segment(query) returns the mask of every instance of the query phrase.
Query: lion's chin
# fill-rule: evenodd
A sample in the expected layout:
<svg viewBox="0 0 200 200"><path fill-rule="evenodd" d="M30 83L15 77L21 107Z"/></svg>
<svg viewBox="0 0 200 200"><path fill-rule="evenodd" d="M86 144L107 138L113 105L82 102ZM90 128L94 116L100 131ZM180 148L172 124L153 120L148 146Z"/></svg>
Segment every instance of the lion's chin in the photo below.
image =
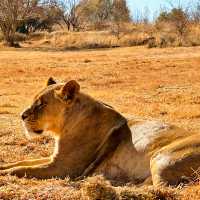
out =
<svg viewBox="0 0 200 200"><path fill-rule="evenodd" d="M43 133L43 130L33 130L27 127L26 123L24 122L22 122L23 128L24 126L25 134L25 135L27 139L31 139L33 137L37 135L39 135Z"/></svg>

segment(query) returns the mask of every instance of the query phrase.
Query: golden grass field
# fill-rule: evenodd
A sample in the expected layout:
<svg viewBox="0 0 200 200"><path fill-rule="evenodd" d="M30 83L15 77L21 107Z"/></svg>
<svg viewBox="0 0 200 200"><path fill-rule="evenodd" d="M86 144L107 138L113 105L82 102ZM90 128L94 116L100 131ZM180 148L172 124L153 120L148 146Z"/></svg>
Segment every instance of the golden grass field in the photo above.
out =
<svg viewBox="0 0 200 200"><path fill-rule="evenodd" d="M75 79L80 83L82 90L96 98L114 106L118 111L126 115L130 114L143 118L156 118L179 126L191 131L200 131L200 47L155 49L148 49L145 47L136 47L94 50L66 51L60 51L44 49L32 49L27 47L19 49L4 48L0 48L0 164L16 161L23 159L44 157L50 155L53 150L54 142L47 134L39 138L33 138L30 142L25 138L23 129L20 122L20 114L32 101L33 96L45 86L48 77L52 76L61 81L65 81ZM135 200L152 199L200 199L200 187L198 183L189 187L181 188L156 188L151 187L137 188L129 184L122 187L114 187L101 176L93 177L89 178L84 181L72 182L68 179L62 180L51 179L51 180L40 181L35 179L29 180L25 178L19 179L15 177L7 176L0 176L0 199L93 199L131 199Z"/></svg>

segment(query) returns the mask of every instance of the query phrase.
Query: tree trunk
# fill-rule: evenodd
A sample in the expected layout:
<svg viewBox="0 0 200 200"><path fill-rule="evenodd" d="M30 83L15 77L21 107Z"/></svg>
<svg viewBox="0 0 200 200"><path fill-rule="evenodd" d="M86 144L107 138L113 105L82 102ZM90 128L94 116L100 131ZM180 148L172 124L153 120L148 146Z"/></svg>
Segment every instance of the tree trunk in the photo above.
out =
<svg viewBox="0 0 200 200"><path fill-rule="evenodd" d="M3 30L1 27L4 38L6 46L13 47L19 47L19 45L15 40L15 34L16 28L14 26L8 27L5 26Z"/></svg>

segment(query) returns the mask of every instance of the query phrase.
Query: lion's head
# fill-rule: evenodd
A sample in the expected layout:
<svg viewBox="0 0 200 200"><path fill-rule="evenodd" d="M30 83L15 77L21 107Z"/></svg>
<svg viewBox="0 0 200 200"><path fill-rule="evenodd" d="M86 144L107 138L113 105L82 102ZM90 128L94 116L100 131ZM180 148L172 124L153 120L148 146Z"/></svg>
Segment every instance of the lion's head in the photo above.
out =
<svg viewBox="0 0 200 200"><path fill-rule="evenodd" d="M72 109L74 104L78 102L78 99L80 88L79 84L73 80L68 82L64 84L58 84L52 79L54 78L49 78L47 83L47 87L40 92L40 93L36 95L31 106L24 111L21 116L25 127L29 135L32 133L37 134L41 134L45 131L51 131L56 134L59 134L65 119L68 112Z"/></svg>

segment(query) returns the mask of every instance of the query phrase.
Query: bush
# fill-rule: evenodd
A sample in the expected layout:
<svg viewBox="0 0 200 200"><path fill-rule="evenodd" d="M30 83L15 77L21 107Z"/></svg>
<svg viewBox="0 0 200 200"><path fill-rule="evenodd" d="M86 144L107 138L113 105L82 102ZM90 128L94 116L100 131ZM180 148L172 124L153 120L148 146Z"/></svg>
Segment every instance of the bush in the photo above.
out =
<svg viewBox="0 0 200 200"><path fill-rule="evenodd" d="M14 38L15 41L17 42L21 42L26 40L27 39L27 35L25 34L19 33L15 33Z"/></svg>
<svg viewBox="0 0 200 200"><path fill-rule="evenodd" d="M157 43L155 38L153 38L149 40L147 44L148 49L149 48L153 48L157 47Z"/></svg>

